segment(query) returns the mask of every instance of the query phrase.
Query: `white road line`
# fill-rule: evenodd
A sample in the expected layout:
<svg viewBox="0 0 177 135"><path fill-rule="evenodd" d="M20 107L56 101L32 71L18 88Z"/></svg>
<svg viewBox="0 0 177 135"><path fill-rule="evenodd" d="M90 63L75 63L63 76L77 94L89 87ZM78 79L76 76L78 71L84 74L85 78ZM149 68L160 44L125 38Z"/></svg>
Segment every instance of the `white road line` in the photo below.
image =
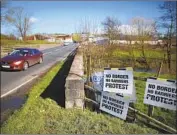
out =
<svg viewBox="0 0 177 135"><path fill-rule="evenodd" d="M2 95L1 94L1 98L5 96L6 96L19 88L28 83L34 79L38 77L38 76L39 75L35 76L25 82L11 90L6 93Z"/></svg>

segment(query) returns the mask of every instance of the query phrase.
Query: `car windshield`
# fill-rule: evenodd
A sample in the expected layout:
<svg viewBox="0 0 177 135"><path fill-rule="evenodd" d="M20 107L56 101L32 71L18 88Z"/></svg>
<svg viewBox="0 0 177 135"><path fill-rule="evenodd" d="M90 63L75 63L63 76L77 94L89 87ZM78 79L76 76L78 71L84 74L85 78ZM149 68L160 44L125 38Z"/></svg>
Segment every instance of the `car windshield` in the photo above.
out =
<svg viewBox="0 0 177 135"><path fill-rule="evenodd" d="M28 50L17 50L17 49L13 51L8 55L15 56L24 56L28 54Z"/></svg>

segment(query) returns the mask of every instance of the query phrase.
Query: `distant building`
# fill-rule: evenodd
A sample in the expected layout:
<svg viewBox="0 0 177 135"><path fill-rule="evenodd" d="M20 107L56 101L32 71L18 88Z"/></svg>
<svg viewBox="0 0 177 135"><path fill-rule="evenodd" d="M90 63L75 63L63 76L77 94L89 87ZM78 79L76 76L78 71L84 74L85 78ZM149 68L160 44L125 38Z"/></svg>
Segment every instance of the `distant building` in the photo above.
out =
<svg viewBox="0 0 177 135"><path fill-rule="evenodd" d="M30 35L32 36L28 36L27 35L26 40L32 40L36 41L36 35Z"/></svg>
<svg viewBox="0 0 177 135"><path fill-rule="evenodd" d="M72 37L71 35L61 34L35 34L33 35L28 36L27 35L26 40L44 40L50 42L54 42L58 43L65 42L73 42ZM20 40L22 40L22 37L17 38Z"/></svg>
<svg viewBox="0 0 177 135"><path fill-rule="evenodd" d="M161 40L153 40L149 41L144 41L145 44L155 45L159 45L157 44L162 45L163 43L163 41ZM111 40L112 43L117 44L130 44L130 41L126 40ZM133 40L132 39L131 44L136 44L136 43L140 44L142 42L134 40Z"/></svg>
<svg viewBox="0 0 177 135"><path fill-rule="evenodd" d="M19 38L17 39L22 41L24 39L21 37L17 37Z"/></svg>
<svg viewBox="0 0 177 135"><path fill-rule="evenodd" d="M45 41L50 42L56 42L56 39L53 37L47 37L49 38L45 39Z"/></svg>
<svg viewBox="0 0 177 135"><path fill-rule="evenodd" d="M56 36L55 37L57 42L65 42L63 41L68 42L66 41L71 42L72 42L72 36L68 35L58 35Z"/></svg>
<svg viewBox="0 0 177 135"><path fill-rule="evenodd" d="M92 35L90 35L88 40L90 41L88 42L94 42L95 37Z"/></svg>

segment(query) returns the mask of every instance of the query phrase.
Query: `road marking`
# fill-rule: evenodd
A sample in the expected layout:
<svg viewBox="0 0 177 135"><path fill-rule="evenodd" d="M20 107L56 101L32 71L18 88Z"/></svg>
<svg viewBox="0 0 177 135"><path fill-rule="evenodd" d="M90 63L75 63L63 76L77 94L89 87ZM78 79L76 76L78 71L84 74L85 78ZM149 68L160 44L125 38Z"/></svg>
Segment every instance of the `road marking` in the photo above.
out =
<svg viewBox="0 0 177 135"><path fill-rule="evenodd" d="M25 82L11 90L6 93L2 95L1 94L1 98L8 95L9 94L21 87L34 79L38 77L38 76L39 75L35 76Z"/></svg>

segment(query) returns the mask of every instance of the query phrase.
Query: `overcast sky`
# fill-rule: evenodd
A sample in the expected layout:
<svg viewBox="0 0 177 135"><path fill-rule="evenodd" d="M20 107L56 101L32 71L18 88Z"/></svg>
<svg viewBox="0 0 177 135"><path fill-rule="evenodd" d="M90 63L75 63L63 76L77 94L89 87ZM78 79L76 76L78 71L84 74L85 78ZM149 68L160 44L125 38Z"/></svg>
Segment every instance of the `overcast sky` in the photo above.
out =
<svg viewBox="0 0 177 135"><path fill-rule="evenodd" d="M38 2L32 1L14 1L8 4L9 7L23 7L27 13L28 12L31 16L31 20L33 23L33 28L31 32L32 33L63 33L70 34L75 32L81 24L82 20L86 18L87 20L94 21L94 25L95 23L99 29L99 31L103 31L102 30L101 22L108 16L112 16L115 17L120 20L123 25L128 25L130 21L131 18L136 17L142 17L148 19L157 19L161 14L158 9L159 4L163 4L163 1L151 1L147 2L133 1L134 2L127 1L123 2L123 1L87 1L65 1L67 2L61 1L36 1ZM1 32L4 33L8 33L13 32L13 29L8 27L2 26L1 27Z"/></svg>

